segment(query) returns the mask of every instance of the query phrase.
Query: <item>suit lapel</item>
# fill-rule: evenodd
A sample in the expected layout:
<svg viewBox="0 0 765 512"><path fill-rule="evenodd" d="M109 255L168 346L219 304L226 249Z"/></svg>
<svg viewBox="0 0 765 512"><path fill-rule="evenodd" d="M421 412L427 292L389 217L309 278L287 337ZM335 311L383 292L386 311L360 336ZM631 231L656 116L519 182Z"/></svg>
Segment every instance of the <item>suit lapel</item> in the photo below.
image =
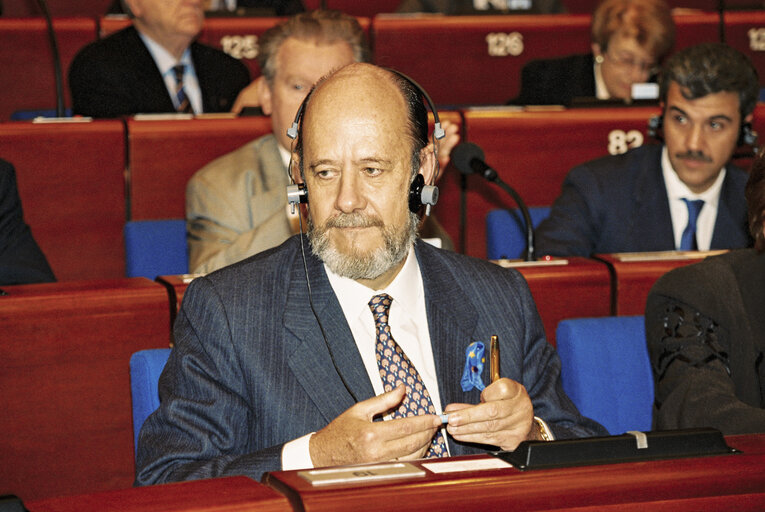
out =
<svg viewBox="0 0 765 512"><path fill-rule="evenodd" d="M338 373L342 376L351 392L360 401L375 395L349 327L321 263L311 252L306 240L306 257L314 307L326 335L326 343L330 344L337 368L335 372L324 337L311 309L302 258L298 256L293 262L285 314L285 328L294 336L286 336L285 349L289 355L289 365L297 380L321 412L328 423L354 404L353 398L346 388Z"/></svg>
<svg viewBox="0 0 765 512"><path fill-rule="evenodd" d="M631 219L631 228L627 235L630 239L630 246L635 244L642 250L672 250L675 246L669 203L661 167L661 146L647 148L643 157L636 160L633 171L638 174L636 188L634 214Z"/></svg>
<svg viewBox="0 0 765 512"><path fill-rule="evenodd" d="M478 320L478 315L469 298L460 287L455 285L453 276L436 250L419 240L415 248L423 279L429 330L439 385L439 391L443 407L453 402L478 403L481 393L474 390L467 393L462 391L460 382L465 362L465 348L474 341L473 336ZM484 375L488 375L487 368Z"/></svg>
<svg viewBox="0 0 765 512"><path fill-rule="evenodd" d="M175 108L173 104L163 78L153 58L134 27L128 27L130 40L136 51L130 53L126 58L132 58L135 64L129 68L133 76L129 77L130 82L136 86L136 96L144 99L140 100L144 102L149 98L154 104L154 112L174 112Z"/></svg>
<svg viewBox="0 0 765 512"><path fill-rule="evenodd" d="M746 218L745 207L745 200L738 188L734 186L732 175L729 169L722 185L718 202L716 219L710 248L735 248L742 247L751 242L744 234L743 238L740 234L747 232L745 225L740 220Z"/></svg>

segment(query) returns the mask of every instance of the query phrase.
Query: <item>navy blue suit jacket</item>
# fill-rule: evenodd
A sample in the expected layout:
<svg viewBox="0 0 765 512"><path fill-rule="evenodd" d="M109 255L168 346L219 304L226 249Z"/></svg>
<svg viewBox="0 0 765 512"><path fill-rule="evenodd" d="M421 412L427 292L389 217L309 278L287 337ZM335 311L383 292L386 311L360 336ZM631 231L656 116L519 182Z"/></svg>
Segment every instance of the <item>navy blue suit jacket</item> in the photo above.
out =
<svg viewBox="0 0 765 512"><path fill-rule="evenodd" d="M259 479L264 471L280 470L282 444L322 428L355 403L334 369L318 324L311 311L298 238L293 236L280 246L193 281L186 292L175 327L175 345L159 383L161 406L145 423L139 438L136 484L145 484L239 474ZM525 280L517 272L417 242L416 253L423 277L427 316L443 406L454 402L479 403L479 391L463 392L460 386L467 344L497 334L501 343L501 374L525 385L537 415L547 421L558 438L606 434L601 426L581 416L561 388L559 379L560 363L556 352L546 341L540 320ZM357 400L373 397L374 391L341 308L320 261L306 248L313 303L343 378ZM452 456L479 452L483 449L450 440ZM488 383L488 364L482 377Z"/></svg>
<svg viewBox="0 0 765 512"><path fill-rule="evenodd" d="M134 27L130 26L103 39L92 43L82 49L75 57L69 69L69 83L71 91L73 114L103 118L142 113L171 113L176 111L162 76L151 55ZM202 94L203 112L229 112L239 92L250 83L249 71L241 62L217 49L195 42L191 46L191 56Z"/></svg>
<svg viewBox="0 0 765 512"><path fill-rule="evenodd" d="M668 199L661 168L662 145L646 145L621 155L609 156L588 162L571 170L564 181L561 194L554 203L549 217L540 224L536 231L536 250L539 255L572 256L587 257L595 253L636 252L675 250L675 245ZM748 231L744 190L749 174L737 167L729 164L721 190L711 249L731 249L751 246L752 241Z"/></svg>

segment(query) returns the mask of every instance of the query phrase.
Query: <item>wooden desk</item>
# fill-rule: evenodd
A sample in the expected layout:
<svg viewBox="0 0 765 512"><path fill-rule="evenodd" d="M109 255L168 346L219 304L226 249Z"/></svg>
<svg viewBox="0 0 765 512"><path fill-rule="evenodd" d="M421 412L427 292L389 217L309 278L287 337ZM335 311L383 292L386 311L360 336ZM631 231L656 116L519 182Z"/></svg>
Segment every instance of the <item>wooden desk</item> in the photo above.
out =
<svg viewBox="0 0 765 512"><path fill-rule="evenodd" d="M237 512L256 510L260 512L271 512L292 511L287 498L273 490L244 476L212 479L126 489L83 495L60 497L26 503L29 512L79 512L83 510L105 512Z"/></svg>
<svg viewBox="0 0 765 512"><path fill-rule="evenodd" d="M543 322L548 341L555 347L555 334L559 321L568 318L606 316L610 314L611 297L609 272L606 266L600 262L583 258L554 259L554 261L567 261L566 265L551 265L541 262L537 265L522 263L516 268L526 279ZM495 262L503 266L511 266L514 264L505 259Z"/></svg>
<svg viewBox="0 0 765 512"><path fill-rule="evenodd" d="M399 511L444 510L479 510L486 511L525 510L697 510L708 509L745 510L762 510L765 505L765 434L744 436L733 436L726 438L729 445L744 452L738 455L678 459L544 470L524 472L511 468L437 474L427 470L424 477L365 484L347 484L314 488L294 471L267 473L264 482L287 495L297 510L309 512L328 511L354 511L375 506ZM450 460L476 460L490 456L458 457ZM422 467L423 461L416 461L415 466Z"/></svg>
<svg viewBox="0 0 765 512"><path fill-rule="evenodd" d="M0 123L0 155L15 166L19 192L23 206L24 216L59 281L70 280L121 278L125 275L123 227L125 222L125 134L123 122L117 120L101 120L90 122L37 123L25 122Z"/></svg>
<svg viewBox="0 0 765 512"><path fill-rule="evenodd" d="M671 253L665 258L651 258L652 254L656 255L660 253L651 253L635 254L638 260L630 259L631 254L601 254L595 256L606 263L612 271L613 277L613 284L612 288L614 315L644 315L646 300L652 286L663 275L673 269L700 261L707 256L720 251L706 252L679 253L675 256Z"/></svg>
<svg viewBox="0 0 765 512"><path fill-rule="evenodd" d="M0 21L0 89L0 119L8 120L13 112L20 110L34 110L55 109L57 104L53 57L44 18L10 18L13 4L25 4L29 2L5 2L7 9ZM67 71L75 55L82 47L96 39L96 23L94 19L82 17L53 19L53 25L57 40L62 72L64 102L65 106L71 105L68 82Z"/></svg>
<svg viewBox="0 0 765 512"><path fill-rule="evenodd" d="M185 217L185 194L187 182L195 172L216 158L234 150L263 135L271 132L270 117L241 117L221 119L156 120L137 120L133 117L127 121L128 139L128 168L129 220L139 220Z"/></svg>
<svg viewBox="0 0 765 512"><path fill-rule="evenodd" d="M168 297L162 286L143 278L122 279L98 280L2 287L9 295L0 296L0 439L0 494L13 493L25 500L130 487L134 478L133 433L128 365L131 354L142 349L167 347L170 338Z"/></svg>

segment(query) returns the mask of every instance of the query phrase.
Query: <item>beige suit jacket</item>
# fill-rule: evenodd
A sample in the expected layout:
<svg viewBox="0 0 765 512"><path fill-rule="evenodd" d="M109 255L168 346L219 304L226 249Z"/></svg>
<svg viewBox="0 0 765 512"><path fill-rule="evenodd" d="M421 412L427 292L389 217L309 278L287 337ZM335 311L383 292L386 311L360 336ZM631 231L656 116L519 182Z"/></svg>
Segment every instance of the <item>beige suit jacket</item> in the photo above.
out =
<svg viewBox="0 0 765 512"><path fill-rule="evenodd" d="M194 273L210 272L280 244L292 234L287 212L286 186L289 182L286 169L281 158L275 136L269 133L213 161L195 173L187 185L186 196L186 214L189 248L189 270Z"/></svg>

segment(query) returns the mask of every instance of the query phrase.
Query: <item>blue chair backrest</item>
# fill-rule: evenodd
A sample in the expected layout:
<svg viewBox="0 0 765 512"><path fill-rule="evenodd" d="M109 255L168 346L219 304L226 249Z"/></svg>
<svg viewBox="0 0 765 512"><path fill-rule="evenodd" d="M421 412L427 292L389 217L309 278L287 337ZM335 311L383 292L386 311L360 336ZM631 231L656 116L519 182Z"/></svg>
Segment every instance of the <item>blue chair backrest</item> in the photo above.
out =
<svg viewBox="0 0 765 512"><path fill-rule="evenodd" d="M582 414L599 422L614 436L630 430L649 431L652 427L652 409L654 398L654 383L647 349L643 316L570 319L561 321L556 332L557 349L562 363L561 377L563 388Z"/></svg>
<svg viewBox="0 0 765 512"><path fill-rule="evenodd" d="M184 219L165 219L159 220L128 221L124 228L126 256L126 277L145 277L152 279L159 275L171 275L184 274L188 272L188 254L186 238L186 224Z"/></svg>
<svg viewBox="0 0 765 512"><path fill-rule="evenodd" d="M167 361L171 349L167 348L160 349L149 349L136 352L130 358L130 374L135 453L137 453L137 442L141 427L150 414L159 407L158 384L159 377Z"/></svg>
<svg viewBox="0 0 765 512"><path fill-rule="evenodd" d="M488 259L512 259L519 258L526 249L526 238L525 221L519 209L510 210L502 209L497 209L489 212L486 219L487 235L486 233ZM550 213L550 206L530 207L529 211L533 227L536 228Z"/></svg>
<svg viewBox="0 0 765 512"><path fill-rule="evenodd" d="M18 110L13 112L10 116L10 120L15 121L25 121L32 120L38 117L53 118L57 117L57 113L56 109L34 109L32 110ZM72 117L72 112L71 108L66 108L64 113L65 117Z"/></svg>

